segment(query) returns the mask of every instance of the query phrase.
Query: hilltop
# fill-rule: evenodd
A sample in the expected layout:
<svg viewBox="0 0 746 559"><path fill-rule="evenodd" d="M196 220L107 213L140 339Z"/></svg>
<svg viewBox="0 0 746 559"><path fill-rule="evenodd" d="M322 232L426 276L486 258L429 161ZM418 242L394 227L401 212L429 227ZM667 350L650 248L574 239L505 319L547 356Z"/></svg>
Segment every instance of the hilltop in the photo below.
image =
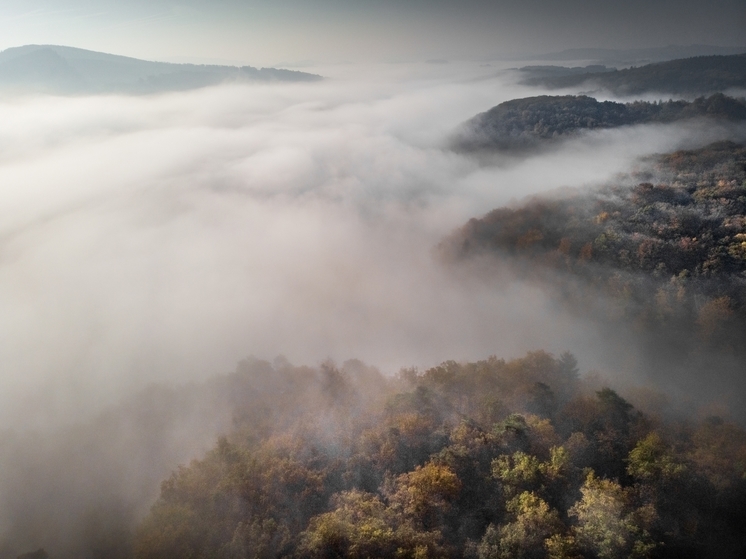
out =
<svg viewBox="0 0 746 559"><path fill-rule="evenodd" d="M737 54L724 56L700 56L654 63L638 67L632 67L619 70L597 69L589 66L588 71L563 71L559 69L553 74L547 72L546 67L526 67L519 69L522 83L552 89L560 89L605 90L620 96L627 96L654 93L689 96L696 96L725 91L732 88L746 88L746 54Z"/></svg>
<svg viewBox="0 0 746 559"><path fill-rule="evenodd" d="M701 56L725 55L742 54L746 52L746 47L728 47L709 45L695 44L693 45L670 45L663 47L625 49L593 48L577 48L531 56L530 60L553 61L593 61L597 64L612 64L624 66L635 65Z"/></svg>
<svg viewBox="0 0 746 559"><path fill-rule="evenodd" d="M453 143L458 150L523 150L575 135L587 130L604 129L628 125L650 123L668 123L696 118L711 118L730 121L746 121L746 100L733 98L719 93L706 97L701 97L691 102L683 101L618 103L610 101L600 101L588 96L541 96L510 100L474 117L462 125Z"/></svg>
<svg viewBox="0 0 746 559"><path fill-rule="evenodd" d="M667 421L641 411L610 387L598 387L579 376L575 357L537 351L512 361L493 357L475 362L446 362L423 372L407 368L392 380L365 366L338 368L329 362L316 369L254 362L245 367L245 379L274 379L278 389L265 391L265 420L238 419L234 430L201 459L179 468L163 482L159 499L135 531L132 546L135 559L264 557L305 559L397 557L403 559L465 557L476 559L637 557L641 559L689 557L723 558L739 556L745 548L744 531L746 432L718 416L687 424Z"/></svg>
<svg viewBox="0 0 746 559"><path fill-rule="evenodd" d="M597 189L579 190L568 196L533 198L515 207L499 208L471 221L440 245L446 259L460 266L475 258L512 264L521 278L541 284L566 308L608 330L610 336L621 336L622 331L639 340L643 358L648 361L651 374L675 377L678 384L703 393L721 386L738 402L746 395L743 373L746 351L742 342L746 337L746 146L723 141L698 150L659 155L643 163L644 170Z"/></svg>

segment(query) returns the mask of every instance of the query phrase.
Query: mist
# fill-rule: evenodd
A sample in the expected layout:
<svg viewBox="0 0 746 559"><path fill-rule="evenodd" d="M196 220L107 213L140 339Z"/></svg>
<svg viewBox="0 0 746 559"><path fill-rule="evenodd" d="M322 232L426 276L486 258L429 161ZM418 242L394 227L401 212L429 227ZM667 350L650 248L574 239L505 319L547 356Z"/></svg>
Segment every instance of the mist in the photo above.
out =
<svg viewBox="0 0 746 559"><path fill-rule="evenodd" d="M93 410L152 381L193 380L232 369L237 361L249 354L270 358L282 353L294 362L313 363L328 358L359 358L393 372L402 366L434 364L445 358L476 358L495 353L517 355L536 346L557 351L585 344L592 332L547 311L543 294L510 284L502 292L452 279L431 257L438 240L469 218L516 199L565 186L579 186L600 182L628 168L639 155L707 141L723 131L664 127L630 128L576 141L549 155L488 166L445 149L447 135L465 118L523 92L493 76L474 81L487 72L475 65L455 68L383 66L360 72L354 68L325 68L341 75L322 84L223 87L154 97L14 98L2 103L1 161L3 258L0 267L3 324L2 383L4 426L39 426Z"/></svg>
<svg viewBox="0 0 746 559"><path fill-rule="evenodd" d="M498 102L526 94L496 77L474 81L487 72L476 65L450 69L398 66L367 69L331 68L341 75L322 84L223 87L154 97L15 98L0 105L5 126L1 134L2 240L3 423L17 427L42 424L90 411L151 381L192 380L230 370L246 354L269 358L282 353L294 362L315 363L327 358L359 358L393 372L402 366L435 364L441 360L519 354L537 346L556 351L585 344L592 331L548 311L542 294L518 285L506 285L503 292L453 279L432 259L432 249L442 237L471 218L512 200L561 187L597 184L629 168L638 156L711 141L724 133L696 126L628 128L581 138L550 154L486 166L445 149L447 135L462 121Z"/></svg>
<svg viewBox="0 0 746 559"><path fill-rule="evenodd" d="M9 437L37 437L39 455L3 454L4 496L25 472L23 465L55 455L49 448L57 433L73 433L76 425L101 425L102 413L148 394L153 383L170 386L198 383L230 371L248 355L270 360L279 355L298 365L357 358L391 375L404 366L428 367L443 361L519 356L533 349L574 352L582 370L600 369L610 376L636 373L619 360L618 340L609 340L588 321L561 310L540 287L514 281L509 272L488 281L477 273L450 270L434 255L438 242L470 218L535 194L600 184L634 167L643 155L699 146L724 137L743 137L743 129L703 123L640 126L597 132L566 142L553 151L520 159L482 160L448 150L448 139L461 122L503 101L537 93L514 83L496 67L454 63L443 65L339 65L308 69L328 77L323 83L232 85L155 96L11 97L0 100L0 329L0 429ZM137 486L137 505L120 513L134 516L157 495L157 482L178 464L202 453L231 422L217 405L203 409L198 419L214 418L197 433L183 426L193 403L166 410L153 436L160 453L153 468L129 468L134 479L112 485L117 460L102 460L100 486L127 493ZM145 443L136 436L111 456L126 456ZM88 498L62 495L49 510ZM17 509L9 496L2 505L6 520ZM66 480L85 476L88 469L72 466ZM24 507L43 502L45 495L28 495ZM123 426L113 440L143 427ZM91 444L105 449L110 440L104 437Z"/></svg>

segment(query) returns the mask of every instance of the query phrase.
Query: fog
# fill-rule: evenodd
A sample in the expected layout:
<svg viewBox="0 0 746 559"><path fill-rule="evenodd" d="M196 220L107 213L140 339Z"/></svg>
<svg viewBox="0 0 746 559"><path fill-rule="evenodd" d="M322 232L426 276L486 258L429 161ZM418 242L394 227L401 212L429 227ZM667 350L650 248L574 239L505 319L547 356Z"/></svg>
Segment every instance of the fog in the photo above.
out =
<svg viewBox="0 0 746 559"><path fill-rule="evenodd" d="M554 151L521 159L480 160L447 150L449 136L462 121L503 101L537 93L512 83L498 68L475 64L334 66L309 69L329 77L323 83L223 86L183 93L136 97L13 97L0 100L0 348L0 428L8 439L34 436L40 448L16 461L5 451L2 519L12 518L19 496L7 497L21 475L33 487L33 476L22 465L56 456L45 445L62 429L89 421L110 406L134 406L132 396L153 383L173 385L202 381L234 369L238 361L249 355L271 360L279 354L298 364L358 358L390 374L405 366L427 367L441 361L519 356L529 350L573 351L582 370L599 369L609 375L634 374L634 364L620 360L620 348L605 341L594 325L560 311L538 287L511 281L509 273L490 279L445 267L434 254L439 241L470 218L536 193L599 184L638 165L640 156L698 145L743 132L700 123L635 127L594 133L565 143ZM224 414L199 430L172 409L154 432L157 459L137 477L138 460L128 471L136 478L111 484L112 464L133 452L124 433L144 426L119 426L108 431L118 446L100 466L100 484L114 492L137 489L140 508L157 493L157 483L171 468L208 448L229 420ZM70 466L67 481L86 476L87 468ZM107 437L102 436L89 444L105 453ZM58 503L77 502L79 496L58 497Z"/></svg>
<svg viewBox="0 0 746 559"><path fill-rule="evenodd" d="M503 291L451 277L432 257L432 248L451 230L499 205L542 191L601 182L627 169L641 155L709 141L723 131L666 127L632 128L601 133L572 142L549 155L487 165L445 149L447 137L461 121L504 100L529 94L479 65L449 68L395 65L369 68L333 67L319 69L332 78L321 84L223 87L155 97L13 98L1 103L0 174L2 257L0 264L2 335L2 424L15 427L41 426L91 411L152 381L189 381L232 369L238 360L250 354L269 359L281 353L299 364L355 357L393 372L401 366L426 366L443 360L519 354L536 346L554 351L597 346L592 331L548 311L542 294L518 285L505 285ZM602 366L602 357L591 352L587 366Z"/></svg>

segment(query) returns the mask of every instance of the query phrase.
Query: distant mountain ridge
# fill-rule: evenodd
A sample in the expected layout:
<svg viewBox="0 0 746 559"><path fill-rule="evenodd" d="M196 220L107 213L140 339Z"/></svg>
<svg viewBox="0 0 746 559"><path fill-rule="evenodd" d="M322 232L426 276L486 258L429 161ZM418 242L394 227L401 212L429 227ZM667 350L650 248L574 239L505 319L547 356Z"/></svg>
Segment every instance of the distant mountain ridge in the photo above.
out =
<svg viewBox="0 0 746 559"><path fill-rule="evenodd" d="M696 45L671 45L662 47L627 49L589 48L577 48L556 52L540 54L525 58L527 60L560 61L577 61L581 60L594 61L601 63L611 63L619 65L648 63L701 56L729 55L746 53L746 46L734 47L728 47L694 44Z"/></svg>
<svg viewBox="0 0 746 559"><path fill-rule="evenodd" d="M519 70L522 74L521 83L553 89L581 87L585 89L593 88L606 90L617 95L635 95L652 92L679 95L705 95L734 88L746 88L746 54L701 56L655 63L642 66L610 71L606 68L586 67L587 72L580 68L567 68L555 67L551 72L547 66L524 67Z"/></svg>
<svg viewBox="0 0 746 559"><path fill-rule="evenodd" d="M212 65L180 64L150 61L70 47L53 45L28 45L6 49L0 53L0 92L64 94L126 93L131 94L141 94L194 89L226 82L276 81L314 81L322 79L319 75L282 69Z"/></svg>

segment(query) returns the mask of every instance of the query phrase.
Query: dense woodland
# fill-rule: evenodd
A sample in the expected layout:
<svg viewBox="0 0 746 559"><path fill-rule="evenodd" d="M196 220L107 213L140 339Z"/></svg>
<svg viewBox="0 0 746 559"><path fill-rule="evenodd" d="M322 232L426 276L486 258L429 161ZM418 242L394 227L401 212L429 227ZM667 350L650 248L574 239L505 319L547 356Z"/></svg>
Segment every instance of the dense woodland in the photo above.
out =
<svg viewBox="0 0 746 559"><path fill-rule="evenodd" d="M539 351L511 361L494 358L472 363L447 362L423 372L408 368L391 380L358 362L309 368L254 360L243 363L236 375L245 390L261 390L264 402L237 416L234 431L202 459L180 468L162 484L161 497L134 534L133 555L139 559L279 557L333 558L424 557L522 558L735 557L746 551L746 431L719 417L665 422L659 415L642 413L615 391L578 376L576 361L569 353L558 357Z"/></svg>
<svg viewBox="0 0 746 559"><path fill-rule="evenodd" d="M464 150L519 150L532 149L551 141L575 135L584 130L605 129L628 125L650 123L667 123L696 118L710 118L736 122L746 120L746 100L734 98L719 93L706 97L700 97L691 102L680 100L671 100L664 102L642 102L620 103L609 101L600 102L589 96L541 96L510 100L474 117L463 125L461 133L454 142L455 147Z"/></svg>
<svg viewBox="0 0 746 559"><path fill-rule="evenodd" d="M586 72L563 73L564 75L552 75L541 69L534 70L530 67L521 69L522 83L551 89L568 88L600 88L621 96L636 95L653 92L680 95L704 95L733 88L746 88L746 54L720 56L701 56L655 63L642 66L610 71L606 69L590 69Z"/></svg>
<svg viewBox="0 0 746 559"><path fill-rule="evenodd" d="M579 191L567 196L535 198L517 207L496 209L480 219L474 219L441 246L445 255L458 262L485 256L512 263L522 278L532 278L549 288L568 309L611 327L625 326L639 335L641 347L656 369L678 367L682 382L688 370L694 387L722 382L736 398L743 398L743 364L746 360L746 208L746 147L725 141L694 151L682 151L653 158L643 165L640 172L599 189ZM723 373L708 380L716 359Z"/></svg>
<svg viewBox="0 0 746 559"><path fill-rule="evenodd" d="M494 357L471 363L446 362L427 370L404 369L393 379L358 361L312 367L294 366L281 357L271 363L251 358L241 363L237 371L196 390L213 391L232 416L232 427L203 458L178 468L161 484L160 497L139 524L106 522L86 540L85 556L98 559L377 558L381 557L505 559L730 558L746 556L746 430L727 415L693 410L682 416L667 406L668 395L648 387L612 388L596 373L581 375L575 357L536 351L511 361ZM601 189L552 198L537 198L519 207L499 209L471 222L440 246L445 256L459 264L475 259L510 260L525 279L550 280L578 312L600 313L619 323L634 323L661 346L673 342L685 358L697 353L706 367L711 367L712 347L743 362L746 268L746 147L728 142L651 158L635 173ZM22 558L45 559L48 553L38 549ZM599 296L612 303L598 307Z"/></svg>

